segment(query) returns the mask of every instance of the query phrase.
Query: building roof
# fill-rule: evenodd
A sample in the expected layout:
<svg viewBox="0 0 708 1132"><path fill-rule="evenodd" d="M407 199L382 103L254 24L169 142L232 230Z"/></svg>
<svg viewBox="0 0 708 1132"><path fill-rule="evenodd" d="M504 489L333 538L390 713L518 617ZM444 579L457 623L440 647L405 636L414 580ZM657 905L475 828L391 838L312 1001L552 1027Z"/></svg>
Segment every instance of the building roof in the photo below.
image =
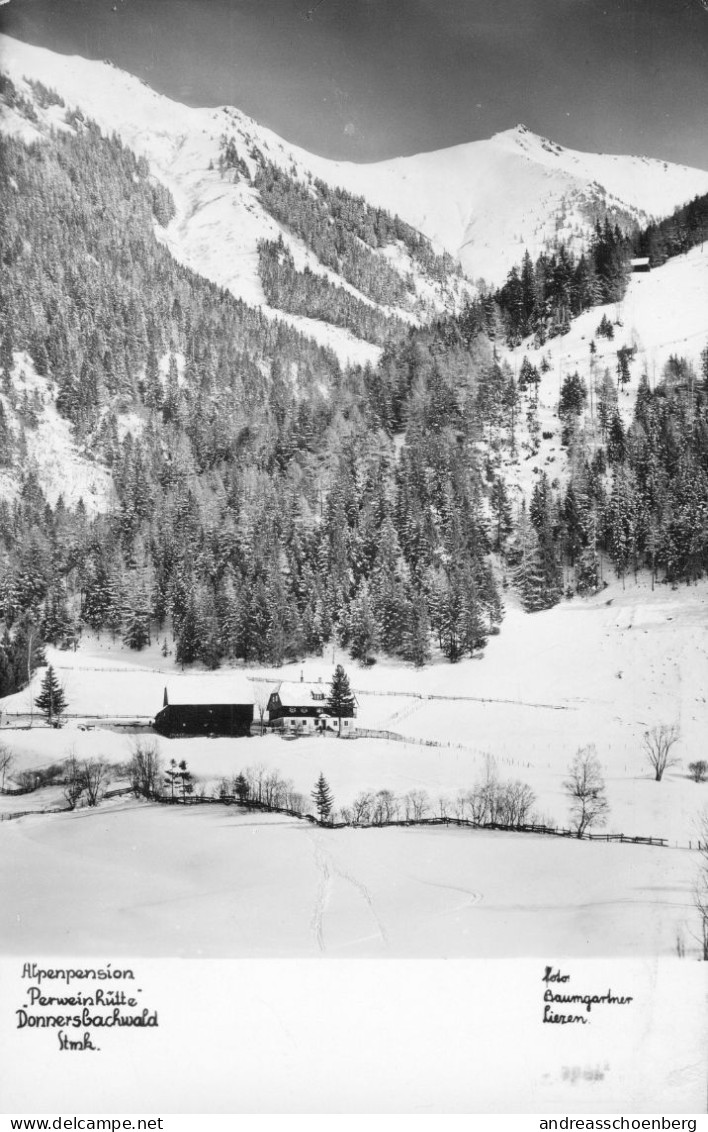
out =
<svg viewBox="0 0 708 1132"><path fill-rule="evenodd" d="M633 266L645 266L649 265L650 261L650 257L638 257L630 259L630 264Z"/></svg>
<svg viewBox="0 0 708 1132"><path fill-rule="evenodd" d="M195 675L169 677L165 690L167 703L171 705L224 705L229 704L254 705L254 692L250 681L238 672L218 672Z"/></svg>
<svg viewBox="0 0 708 1132"><path fill-rule="evenodd" d="M328 697L329 687L326 683L312 683L289 681L284 681L274 690L278 693L281 703L285 706L304 707L325 706Z"/></svg>

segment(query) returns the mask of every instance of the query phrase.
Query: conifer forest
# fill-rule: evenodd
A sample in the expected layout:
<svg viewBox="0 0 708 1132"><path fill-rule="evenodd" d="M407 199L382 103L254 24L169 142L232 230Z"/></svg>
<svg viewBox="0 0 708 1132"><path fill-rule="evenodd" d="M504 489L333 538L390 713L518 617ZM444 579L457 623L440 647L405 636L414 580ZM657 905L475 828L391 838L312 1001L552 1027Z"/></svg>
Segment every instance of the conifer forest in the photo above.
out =
<svg viewBox="0 0 708 1132"><path fill-rule="evenodd" d="M259 268L265 294L280 309L324 317L383 348L378 364L343 365L332 350L250 306L178 263L156 235L175 215L171 195L121 141L62 103L65 127L45 141L0 140L0 389L22 426L12 427L0 399L0 466L21 466L38 407L12 383L19 353L56 387L56 403L82 450L110 471L115 493L105 514L48 500L29 467L16 500L0 502L0 696L16 690L41 660L42 643L71 645L84 628L109 634L137 650L170 629L181 665L242 661L272 664L320 653L333 640L364 665L378 651L423 666L438 649L450 662L479 653L490 635L503 631L504 593L512 588L528 611L549 608L567 593L597 589L601 560L619 576L647 568L656 579L682 584L703 576L708 565L708 346L699 373L677 353L654 384L642 380L629 426L616 406L633 361L631 350L619 350L613 368L591 364L591 383L576 373L564 378L558 408L566 473L558 480L539 473L527 501L510 496L502 460L536 450L538 368L525 357L515 374L502 350L532 335L540 346L565 332L575 314L622 298L633 255L661 263L706 237L708 198L698 198L665 221L631 233L599 220L587 252L577 257L562 245L533 261L527 253L499 289L482 291L456 314L435 315L396 270L383 270L371 251L396 242L437 281L459 277L460 269L402 221L322 182L307 186L255 152L256 177L226 138L220 156L224 173L251 179L269 212L372 302L372 306L313 272L298 270L283 240L261 242ZM6 103L31 118L33 108L5 78L1 94ZM611 341L613 324L603 315L595 340ZM598 427L590 433L583 423L589 398ZM373 303L407 308L414 323ZM143 422L138 431L122 424L132 413ZM37 97L59 99L46 88Z"/></svg>

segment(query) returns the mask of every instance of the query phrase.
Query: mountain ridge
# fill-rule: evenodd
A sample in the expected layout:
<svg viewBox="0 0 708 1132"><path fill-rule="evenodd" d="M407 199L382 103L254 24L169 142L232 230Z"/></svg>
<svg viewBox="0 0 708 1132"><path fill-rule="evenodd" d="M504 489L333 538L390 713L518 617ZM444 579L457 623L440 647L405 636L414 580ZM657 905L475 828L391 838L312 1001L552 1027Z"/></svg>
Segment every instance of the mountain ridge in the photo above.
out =
<svg viewBox="0 0 708 1132"><path fill-rule="evenodd" d="M256 144L274 164L291 171L305 184L312 176L365 198L372 206L386 209L423 233L437 250L457 258L468 277L498 286L527 249L532 257L561 241L577 252L588 238L595 220L608 216L626 228L666 214L698 193L708 191L708 172L644 157L589 154L565 148L519 124L490 138L416 155L363 164L324 159L286 141L236 108L203 109L186 107L155 92L148 84L111 64L65 56L0 35L0 58L6 71L20 83L25 75L52 84L70 105L81 105L105 130L115 130L138 154L142 153L175 197L179 217L163 236L177 258L250 303L268 308L256 269L257 240L285 236L300 268L323 269L265 215L257 195L244 186L229 186L208 164L217 162L221 137L230 132L241 148ZM314 320L284 316L322 343L336 348L342 361L375 361L378 350ZM431 310L452 312L470 291L458 282L443 293L413 270L417 292ZM398 266L403 276L412 266L404 257Z"/></svg>

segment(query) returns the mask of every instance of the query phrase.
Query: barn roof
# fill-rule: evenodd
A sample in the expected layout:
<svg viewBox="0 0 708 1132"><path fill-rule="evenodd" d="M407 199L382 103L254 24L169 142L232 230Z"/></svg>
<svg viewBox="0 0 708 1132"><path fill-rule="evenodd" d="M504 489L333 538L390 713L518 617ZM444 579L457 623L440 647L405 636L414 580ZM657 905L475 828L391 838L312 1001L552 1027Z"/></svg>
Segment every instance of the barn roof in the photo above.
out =
<svg viewBox="0 0 708 1132"><path fill-rule="evenodd" d="M171 677L165 688L166 703L173 705L223 705L230 704L253 705L254 701L253 687L246 677L236 672L225 672Z"/></svg>

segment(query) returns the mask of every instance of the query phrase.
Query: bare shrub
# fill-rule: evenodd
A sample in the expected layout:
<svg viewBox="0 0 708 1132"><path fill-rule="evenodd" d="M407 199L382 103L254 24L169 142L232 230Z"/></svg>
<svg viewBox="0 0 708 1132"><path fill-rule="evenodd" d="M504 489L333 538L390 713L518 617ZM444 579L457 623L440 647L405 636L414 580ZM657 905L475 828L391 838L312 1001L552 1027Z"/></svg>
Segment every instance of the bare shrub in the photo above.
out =
<svg viewBox="0 0 708 1132"><path fill-rule="evenodd" d="M463 811L457 816L463 816L479 825L494 824L510 826L519 826L527 823L536 799L531 787L519 781L501 782L492 777L472 789L458 795L457 809Z"/></svg>
<svg viewBox="0 0 708 1132"><path fill-rule="evenodd" d="M74 810L78 804L83 793L84 787L81 769L78 761L72 748L64 765L64 775L63 796L70 810Z"/></svg>
<svg viewBox="0 0 708 1132"><path fill-rule="evenodd" d="M160 752L157 740L140 738L132 744L132 756L128 765L127 772L135 797L143 797L147 799L155 799L160 795L162 773Z"/></svg>
<svg viewBox="0 0 708 1132"><path fill-rule="evenodd" d="M535 795L530 786L519 781L507 783L504 792L505 824L521 826L526 823L536 801Z"/></svg>
<svg viewBox="0 0 708 1132"><path fill-rule="evenodd" d="M40 774L35 770L24 770L17 772L14 776L14 780L21 794L26 794L35 792L39 787L41 783Z"/></svg>
<svg viewBox="0 0 708 1132"><path fill-rule="evenodd" d="M90 807L96 807L103 796L108 778L108 768L106 762L99 758L95 758L82 761L80 765L80 777L83 787L86 803Z"/></svg>
<svg viewBox="0 0 708 1132"><path fill-rule="evenodd" d="M688 764L688 768L689 774L693 781L697 783L704 782L708 776L708 763L704 760L699 760Z"/></svg>
<svg viewBox="0 0 708 1132"><path fill-rule="evenodd" d="M372 814L374 803L374 794L370 791L365 791L358 794L351 805L352 820L353 824L370 824L372 820Z"/></svg>
<svg viewBox="0 0 708 1132"><path fill-rule="evenodd" d="M406 820L420 820L426 817L430 812L431 807L429 797L426 791L422 790L411 790L402 799L403 810Z"/></svg>

